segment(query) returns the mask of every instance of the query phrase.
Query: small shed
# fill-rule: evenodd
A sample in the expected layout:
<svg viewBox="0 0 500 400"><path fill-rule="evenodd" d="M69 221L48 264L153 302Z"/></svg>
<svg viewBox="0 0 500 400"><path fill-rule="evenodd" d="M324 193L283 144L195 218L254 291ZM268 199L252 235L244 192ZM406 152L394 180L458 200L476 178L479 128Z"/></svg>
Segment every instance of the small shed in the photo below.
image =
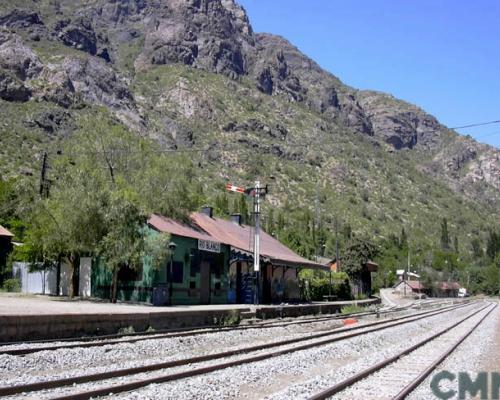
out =
<svg viewBox="0 0 500 400"><path fill-rule="evenodd" d="M14 236L9 230L0 225L0 280L2 277L2 272L6 265L9 253L10 253L13 247L12 240Z"/></svg>
<svg viewBox="0 0 500 400"><path fill-rule="evenodd" d="M459 290L462 286L457 282L437 282L436 287L436 293L438 297L458 297L458 294Z"/></svg>
<svg viewBox="0 0 500 400"><path fill-rule="evenodd" d="M369 260L362 264L360 271L355 276L351 277L352 283L352 291L354 296L371 296L372 292L372 280L371 273L378 271L378 264L370 260Z"/></svg>
<svg viewBox="0 0 500 400"><path fill-rule="evenodd" d="M409 280L401 280L392 287L395 293L402 295L426 294L428 293L428 289L426 289L424 285L419 281Z"/></svg>

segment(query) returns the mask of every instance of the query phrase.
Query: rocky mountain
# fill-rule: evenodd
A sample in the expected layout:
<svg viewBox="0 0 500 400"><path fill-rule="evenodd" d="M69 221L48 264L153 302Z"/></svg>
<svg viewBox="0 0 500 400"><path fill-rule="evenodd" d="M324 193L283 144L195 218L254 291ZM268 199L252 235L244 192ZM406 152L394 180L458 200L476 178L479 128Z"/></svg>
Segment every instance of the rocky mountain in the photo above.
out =
<svg viewBox="0 0 500 400"><path fill-rule="evenodd" d="M249 180L268 174L278 177L276 194L269 199L278 206L293 197L306 206L319 190L326 199L323 206L328 214L340 209L350 215L358 226L388 230L387 225L404 224L423 219L422 232L445 212L457 225L499 223L500 195L500 151L454 133L420 108L383 93L353 89L325 70L282 37L254 32L244 9L232 0L36 0L14 1L0 0L0 109L3 117L0 126L2 176L35 172L41 149L54 148L76 129L82 129L82 115L108 112L129 129L143 136L149 136L163 148L205 146L206 152L191 154L200 164L200 176L216 175L218 179Z"/></svg>

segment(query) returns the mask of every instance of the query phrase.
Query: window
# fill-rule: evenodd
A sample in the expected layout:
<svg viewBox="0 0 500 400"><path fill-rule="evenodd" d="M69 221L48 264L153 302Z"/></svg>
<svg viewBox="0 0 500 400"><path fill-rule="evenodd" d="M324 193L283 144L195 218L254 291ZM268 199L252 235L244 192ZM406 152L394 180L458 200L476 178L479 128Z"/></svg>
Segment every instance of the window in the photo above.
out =
<svg viewBox="0 0 500 400"><path fill-rule="evenodd" d="M184 265L182 262L178 262L174 261L172 267L172 282L175 283L183 283L183 273Z"/></svg>
<svg viewBox="0 0 500 400"><path fill-rule="evenodd" d="M143 269L142 263L137 264L139 265L131 266L123 266L119 269L118 276L118 281L124 282L131 281L142 281Z"/></svg>
<svg viewBox="0 0 500 400"><path fill-rule="evenodd" d="M221 252L220 254L215 254L212 256L210 261L211 271L214 275L216 279L220 279L223 270L224 256Z"/></svg>
<svg viewBox="0 0 500 400"><path fill-rule="evenodd" d="M200 273L200 259L198 250L194 249L191 249L190 258L190 276L192 277L196 277L196 273Z"/></svg>

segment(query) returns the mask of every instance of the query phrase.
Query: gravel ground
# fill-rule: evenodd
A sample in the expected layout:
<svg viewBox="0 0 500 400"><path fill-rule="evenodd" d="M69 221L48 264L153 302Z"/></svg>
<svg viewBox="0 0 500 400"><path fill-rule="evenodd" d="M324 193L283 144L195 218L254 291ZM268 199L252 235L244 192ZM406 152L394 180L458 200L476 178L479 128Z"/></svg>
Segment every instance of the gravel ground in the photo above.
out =
<svg viewBox="0 0 500 400"><path fill-rule="evenodd" d="M131 313L135 314L140 313L168 313L193 310L211 310L215 309L222 310L239 308L246 309L252 308L248 305L233 304L182 306L155 307L151 305L124 303L117 303L115 304L100 300L71 299L63 296L59 297L42 295L30 295L15 293L0 293L0 315L46 315L69 314L114 314Z"/></svg>
<svg viewBox="0 0 500 400"><path fill-rule="evenodd" d="M54 379L73 376L81 374L83 369L87 373L103 372L112 368L124 368L212 353L251 345L300 336L309 333L317 333L341 326L341 321L335 320L323 321L261 329L253 329L216 332L184 337L155 339L150 336L145 340L133 343L122 343L97 347L48 350L22 356L0 355L0 386L37 382L43 380L49 375ZM42 347L48 344L41 344L33 345L25 344L0 347L1 350L31 347ZM373 320L373 316L363 317L363 324ZM62 344L75 344L84 342L58 342ZM396 316L411 314L406 311ZM388 318L395 318L396 314L391 314Z"/></svg>
<svg viewBox="0 0 500 400"><path fill-rule="evenodd" d="M63 349L42 351L24 356L0 355L0 386L12 385L40 381L50 374L53 379L73 376L81 374L83 369L86 373L102 372L114 368L124 368L212 353L253 344L265 343L279 339L291 338L310 333L319 332L341 326L341 321L332 321L263 329L252 329L209 333L200 335L174 338L150 339L134 343L123 343L99 347Z"/></svg>
<svg viewBox="0 0 500 400"><path fill-rule="evenodd" d="M119 394L113 397L125 399L149 399L153 398L172 399L209 399L242 398L251 399L262 398L285 387L290 388L269 398L289 399L302 398L309 393L317 391L317 383L310 379L329 370L344 370L340 378L336 373L338 379L342 379L351 374L353 369L358 370L384 358L420 339L444 324L455 320L464 314L464 310L447 313L409 324L327 345L281 356L275 358L212 373L167 384L155 384L131 393ZM412 337L403 343L400 338L407 336L410 331ZM364 356L370 354L369 360ZM346 364L352 368L345 368Z"/></svg>
<svg viewBox="0 0 500 400"><path fill-rule="evenodd" d="M439 367L412 393L408 396L408 400L435 400L436 396L432 394L430 384L433 376L442 371L449 371L454 374L461 372L466 372L470 373L471 378L476 379L476 374L480 371L493 372L500 372L499 364L500 352L500 306L498 306L488 319L484 321ZM442 390L458 390L458 386L457 381L451 382L447 381L443 381ZM472 398L468 395L467 399Z"/></svg>
<svg viewBox="0 0 500 400"><path fill-rule="evenodd" d="M191 337L150 340L129 344L110 345L94 348L82 348L40 352L22 357L8 356L0 356L0 386L40 381L44 374L50 374L52 378L73 376L83 373L102 372L110 369L123 368L188 357L193 355L206 354L239 347L302 335L307 332L320 331L332 326L332 322L305 325L292 325L288 327L212 333ZM282 357L182 381L168 385L154 385L124 397L129 398L233 398L238 396L249 398L262 398L269 390L280 389L304 374L315 375L323 369L317 365L336 367L347 360L359 358L367 351L371 351L373 346L383 348L390 340L389 334L380 332L371 334L357 339L354 352L350 347L340 343L320 347L316 349L294 353ZM412 331L423 333L431 329L431 322L424 320L396 328L391 328L393 341L412 325ZM53 396L54 392L44 394L17 396L17 398L47 398ZM165 370L153 373L137 375L133 379L139 379L164 374ZM249 377L243 386L238 387L242 374ZM131 381L129 377L108 381L113 383ZM187 367L168 369L169 373L183 370ZM97 387L95 382L80 387L85 388ZM445 314L432 319L451 318ZM460 315L464 310L451 313L449 315ZM212 363L195 364L198 367ZM194 382L188 386L183 382ZM153 389L153 394L147 392ZM63 393L68 391L57 391Z"/></svg>
<svg viewBox="0 0 500 400"><path fill-rule="evenodd" d="M486 314L487 309L479 314L459 325L431 342L416 350L409 355L403 358L361 381L332 397L333 400L345 400L365 398L376 399L385 399L389 400L398 394L400 390L404 387L437 358L438 358L455 342ZM416 397L420 399L423 397Z"/></svg>

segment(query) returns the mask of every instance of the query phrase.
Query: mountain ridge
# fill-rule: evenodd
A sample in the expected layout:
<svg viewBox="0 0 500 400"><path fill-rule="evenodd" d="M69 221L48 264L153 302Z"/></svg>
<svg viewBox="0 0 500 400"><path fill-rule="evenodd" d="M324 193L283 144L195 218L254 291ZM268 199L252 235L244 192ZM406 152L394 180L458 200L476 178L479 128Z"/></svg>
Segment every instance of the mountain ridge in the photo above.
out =
<svg viewBox="0 0 500 400"><path fill-rule="evenodd" d="M429 201L419 195L429 185L435 185L437 191L449 189L458 208L465 207L484 225L490 216L498 225L500 204L500 150L454 133L421 108L381 92L352 89L304 54L286 39L276 35L254 32L244 9L232 0L126 0L79 2L69 1L29 0L19 7L5 0L0 1L0 105L6 117L1 130L2 142L8 146L19 146L25 154L33 154L35 162L30 163L3 152L2 176L25 172L33 174L38 162L36 155L47 146L57 146L79 126L82 114L95 112L94 107L103 107L129 129L154 140L164 149L204 146L209 150L197 160L202 166L200 174L205 177L212 173L219 179L239 179L250 181L267 169L278 168L286 196L275 196L274 203L284 205L292 190L301 190L300 180L318 179L326 192L353 213L365 214L359 219L369 226L376 223L387 224L383 209L411 194L413 202L397 205L401 223L408 223L411 215L425 215ZM250 155L257 150L268 166L260 169L254 166ZM300 204L310 204L314 194L299 193ZM358 200L368 191L374 201ZM399 175L402 170L401 181L394 185L392 178ZM309 171L310 178L302 175L301 169ZM446 203L437 199L441 211ZM435 213L424 217L433 220Z"/></svg>

